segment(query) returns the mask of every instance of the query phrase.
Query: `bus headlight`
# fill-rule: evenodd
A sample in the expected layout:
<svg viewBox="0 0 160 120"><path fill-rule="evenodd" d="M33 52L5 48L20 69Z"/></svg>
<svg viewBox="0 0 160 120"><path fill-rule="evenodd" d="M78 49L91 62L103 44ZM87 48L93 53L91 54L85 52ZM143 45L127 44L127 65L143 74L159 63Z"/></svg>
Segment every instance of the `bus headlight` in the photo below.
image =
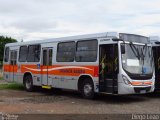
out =
<svg viewBox="0 0 160 120"><path fill-rule="evenodd" d="M123 80L126 85L131 84L131 83L126 76L122 75Z"/></svg>

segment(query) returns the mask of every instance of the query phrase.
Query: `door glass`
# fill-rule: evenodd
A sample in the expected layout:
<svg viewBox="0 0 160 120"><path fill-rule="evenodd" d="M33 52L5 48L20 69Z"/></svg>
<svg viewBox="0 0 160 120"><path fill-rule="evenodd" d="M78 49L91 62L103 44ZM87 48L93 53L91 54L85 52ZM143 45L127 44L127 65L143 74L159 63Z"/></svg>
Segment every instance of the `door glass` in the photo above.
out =
<svg viewBox="0 0 160 120"><path fill-rule="evenodd" d="M13 65L13 59L14 53L15 52L11 51L10 60L10 64Z"/></svg>
<svg viewBox="0 0 160 120"><path fill-rule="evenodd" d="M52 56L53 52L52 49L47 49L43 50L43 65L45 66L49 65L50 67L52 64Z"/></svg>
<svg viewBox="0 0 160 120"><path fill-rule="evenodd" d="M49 66L53 65L52 64L52 53L53 53L51 48L50 50L49 48Z"/></svg>
<svg viewBox="0 0 160 120"><path fill-rule="evenodd" d="M14 51L14 65L18 64L17 63L17 51Z"/></svg>
<svg viewBox="0 0 160 120"><path fill-rule="evenodd" d="M17 51L11 51L11 55L10 62L11 65L16 65L17 64L16 60L17 62Z"/></svg>
<svg viewBox="0 0 160 120"><path fill-rule="evenodd" d="M46 66L47 64L47 50L43 50L43 65Z"/></svg>

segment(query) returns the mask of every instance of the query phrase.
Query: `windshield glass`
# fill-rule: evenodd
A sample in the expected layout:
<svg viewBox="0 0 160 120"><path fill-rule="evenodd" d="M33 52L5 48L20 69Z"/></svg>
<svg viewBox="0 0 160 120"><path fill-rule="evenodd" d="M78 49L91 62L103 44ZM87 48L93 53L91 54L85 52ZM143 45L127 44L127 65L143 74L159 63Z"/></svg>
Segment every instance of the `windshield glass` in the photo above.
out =
<svg viewBox="0 0 160 120"><path fill-rule="evenodd" d="M126 52L122 53L122 66L124 70L128 73L133 74L143 75L152 74L153 70L153 62L152 51L151 46L143 45L139 45L133 44L131 43L127 44L122 43L121 46L122 49L122 45L125 49L125 51Z"/></svg>

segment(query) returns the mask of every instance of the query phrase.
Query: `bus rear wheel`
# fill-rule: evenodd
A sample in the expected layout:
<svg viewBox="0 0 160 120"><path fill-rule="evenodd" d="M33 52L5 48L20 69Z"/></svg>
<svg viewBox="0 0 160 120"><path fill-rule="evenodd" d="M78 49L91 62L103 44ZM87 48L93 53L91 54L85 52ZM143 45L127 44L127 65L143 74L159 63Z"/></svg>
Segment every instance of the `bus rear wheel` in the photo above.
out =
<svg viewBox="0 0 160 120"><path fill-rule="evenodd" d="M26 90L26 91L31 92L32 92L34 87L33 84L32 76L30 75L26 75L24 79L24 86Z"/></svg>
<svg viewBox="0 0 160 120"><path fill-rule="evenodd" d="M84 98L89 99L93 99L95 95L94 90L94 86L92 80L88 79L86 79L83 81L82 90L82 94Z"/></svg>

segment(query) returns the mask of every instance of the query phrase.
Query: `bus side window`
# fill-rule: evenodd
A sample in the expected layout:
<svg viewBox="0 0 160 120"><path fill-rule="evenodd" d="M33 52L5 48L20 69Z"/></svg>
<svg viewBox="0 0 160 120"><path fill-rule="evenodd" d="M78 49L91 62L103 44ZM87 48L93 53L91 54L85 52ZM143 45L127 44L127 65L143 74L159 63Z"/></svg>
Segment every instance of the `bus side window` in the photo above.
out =
<svg viewBox="0 0 160 120"><path fill-rule="evenodd" d="M26 46L22 46L20 47L19 58L19 62L26 62L28 51L28 47Z"/></svg>
<svg viewBox="0 0 160 120"><path fill-rule="evenodd" d="M98 41L95 39L91 40L89 40L79 41L77 42L76 55L76 62L95 62L97 59L97 49Z"/></svg>
<svg viewBox="0 0 160 120"><path fill-rule="evenodd" d="M71 41L72 42L62 42L58 44L57 51L57 59L56 57L57 62L73 62L74 61L75 53L75 42Z"/></svg>
<svg viewBox="0 0 160 120"><path fill-rule="evenodd" d="M41 47L40 45L29 45L28 49L27 62L39 62L40 61L40 57Z"/></svg>
<svg viewBox="0 0 160 120"><path fill-rule="evenodd" d="M9 61L9 47L6 47L5 50L5 54L4 61L7 62Z"/></svg>

